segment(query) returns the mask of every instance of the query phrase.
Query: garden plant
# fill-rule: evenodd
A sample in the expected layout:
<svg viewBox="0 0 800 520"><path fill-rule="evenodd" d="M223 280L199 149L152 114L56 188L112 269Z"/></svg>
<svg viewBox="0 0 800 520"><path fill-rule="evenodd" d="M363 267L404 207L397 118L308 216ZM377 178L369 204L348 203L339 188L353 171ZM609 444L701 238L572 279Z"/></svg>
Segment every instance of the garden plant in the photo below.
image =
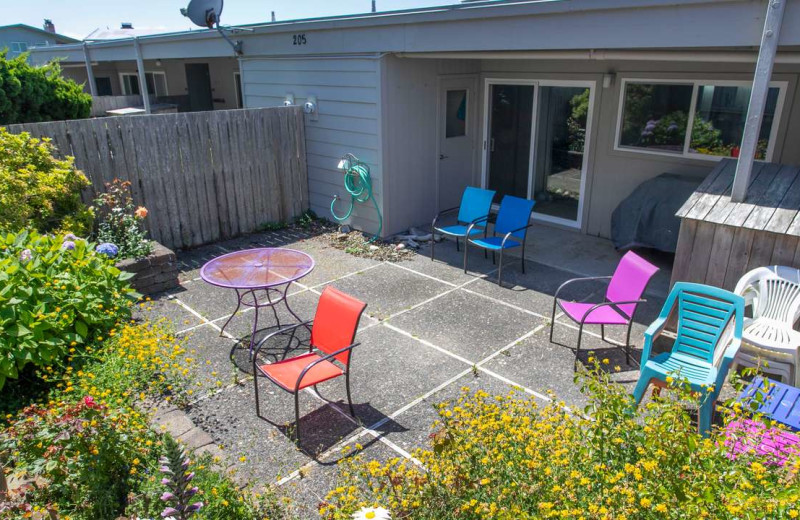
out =
<svg viewBox="0 0 800 520"><path fill-rule="evenodd" d="M130 258L138 258L146 256L152 251L152 242L146 239L146 232L141 224L148 214L148 210L143 206L136 207L133 201L130 182L116 179L110 183L106 183L106 192L99 195L95 202L97 208L99 221L97 235L97 240L101 243L99 247L108 249L121 259Z"/></svg>
<svg viewBox="0 0 800 520"><path fill-rule="evenodd" d="M466 387L456 403L440 405L440 421L430 449L414 453L422 467L408 460L393 459L385 463L361 460L358 456L345 460L340 485L331 491L320 511L324 519L348 519L364 507L386 507L395 519L439 520L568 518L573 519L792 519L800 516L800 457L795 456L783 465L772 464L768 458L749 453L733 458L720 430L705 438L699 435L685 404L703 398L689 393L677 380L671 392L680 399L657 398L636 412L630 396L621 385L613 384L598 363L591 372L580 377L592 403L581 413L576 413L555 402L544 404L518 390L496 397L479 390L471 394ZM732 420L746 411L734 406L725 413Z"/></svg>

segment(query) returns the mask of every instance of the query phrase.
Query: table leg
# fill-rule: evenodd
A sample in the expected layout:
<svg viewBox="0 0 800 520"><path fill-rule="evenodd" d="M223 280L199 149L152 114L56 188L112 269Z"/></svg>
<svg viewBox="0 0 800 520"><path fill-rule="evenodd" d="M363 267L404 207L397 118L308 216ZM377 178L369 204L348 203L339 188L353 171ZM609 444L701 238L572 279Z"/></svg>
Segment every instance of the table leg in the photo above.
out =
<svg viewBox="0 0 800 520"><path fill-rule="evenodd" d="M289 282L285 287L283 295L283 299L287 308L288 311L294 316L298 323L302 322L303 321L290 307L287 295L292 282Z"/></svg>
<svg viewBox="0 0 800 520"><path fill-rule="evenodd" d="M249 354L252 359L255 340L255 336L257 329L258 325L259 313L259 305L255 289L251 292L253 300L254 314L253 326L251 336L249 348Z"/></svg>
<svg viewBox="0 0 800 520"><path fill-rule="evenodd" d="M237 304L235 309L222 327L220 331L220 336L223 336L225 329L230 322L238 311L241 305L242 299L242 295L237 288L235 289L237 296Z"/></svg>

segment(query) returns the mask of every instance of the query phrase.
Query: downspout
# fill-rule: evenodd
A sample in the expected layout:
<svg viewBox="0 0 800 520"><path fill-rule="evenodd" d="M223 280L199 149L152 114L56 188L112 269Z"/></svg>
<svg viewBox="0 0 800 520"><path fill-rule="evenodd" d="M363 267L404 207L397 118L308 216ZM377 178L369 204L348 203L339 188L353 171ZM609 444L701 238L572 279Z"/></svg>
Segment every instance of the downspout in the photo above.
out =
<svg viewBox="0 0 800 520"><path fill-rule="evenodd" d="M97 97L96 85L88 49L88 44L84 40L83 45L83 49L87 74L87 79L89 86L90 93L92 97Z"/></svg>
<svg viewBox="0 0 800 520"><path fill-rule="evenodd" d="M134 36L133 38L137 64L139 81L145 112L147 114L151 114L150 100L146 82L146 77L140 44L138 37Z"/></svg>
<svg viewBox="0 0 800 520"><path fill-rule="evenodd" d="M754 77L745 125L730 199L734 202L744 202L749 185L759 137L769 86L778 45L780 30L787 0L768 0L766 16Z"/></svg>

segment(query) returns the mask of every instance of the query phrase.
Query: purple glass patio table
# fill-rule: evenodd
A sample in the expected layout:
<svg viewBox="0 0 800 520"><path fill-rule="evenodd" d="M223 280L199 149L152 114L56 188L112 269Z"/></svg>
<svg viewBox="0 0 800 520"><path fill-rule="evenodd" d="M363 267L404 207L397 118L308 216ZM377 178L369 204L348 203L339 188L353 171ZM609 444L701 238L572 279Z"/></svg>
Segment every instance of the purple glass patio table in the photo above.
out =
<svg viewBox="0 0 800 520"><path fill-rule="evenodd" d="M221 334L242 305L254 308L254 317L250 345L251 356L259 317L259 309L263 307L271 307L278 327L282 326L274 305L284 301L288 311L300 322L301 318L291 309L287 297L288 290L292 283L307 275L313 270L315 263L312 257L300 251L286 248L260 248L232 252L210 260L201 269L200 276L205 282L220 287L234 289L237 295L237 303L236 308L221 329Z"/></svg>

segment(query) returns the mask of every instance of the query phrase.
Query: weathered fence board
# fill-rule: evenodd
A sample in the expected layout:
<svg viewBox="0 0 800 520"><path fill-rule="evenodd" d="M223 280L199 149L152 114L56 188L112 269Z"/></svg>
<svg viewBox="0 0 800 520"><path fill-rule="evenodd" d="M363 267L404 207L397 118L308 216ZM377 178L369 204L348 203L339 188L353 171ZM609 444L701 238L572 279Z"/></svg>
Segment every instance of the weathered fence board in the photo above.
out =
<svg viewBox="0 0 800 520"><path fill-rule="evenodd" d="M141 95L124 95L122 96L94 96L92 99L91 117L106 116L107 110L114 110L128 107L143 106L143 100Z"/></svg>
<svg viewBox="0 0 800 520"><path fill-rule="evenodd" d="M77 167L85 172L93 186L83 195L88 202L105 189L105 184L116 178L130 181L135 204L147 207L151 212L145 222L152 238L172 248L192 247L252 231L265 222L286 221L305 211L309 204L303 116L300 107L273 108L170 114L132 117L117 117L8 126L10 133L28 132L37 137L49 137L62 156L73 156Z"/></svg>

